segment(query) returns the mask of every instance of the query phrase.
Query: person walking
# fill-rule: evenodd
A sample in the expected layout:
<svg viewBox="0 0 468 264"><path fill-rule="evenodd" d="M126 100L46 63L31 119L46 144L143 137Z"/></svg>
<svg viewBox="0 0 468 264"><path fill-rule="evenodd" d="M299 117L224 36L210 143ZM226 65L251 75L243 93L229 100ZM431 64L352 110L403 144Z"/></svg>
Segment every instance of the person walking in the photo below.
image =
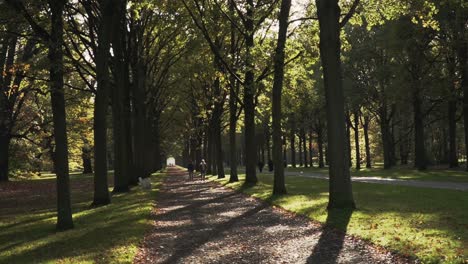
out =
<svg viewBox="0 0 468 264"><path fill-rule="evenodd" d="M262 173L264 166L265 165L263 161L259 161L257 165L258 165L259 171L261 173Z"/></svg>
<svg viewBox="0 0 468 264"><path fill-rule="evenodd" d="M269 160L268 163L269 172L272 172L274 168L274 165L272 160Z"/></svg>
<svg viewBox="0 0 468 264"><path fill-rule="evenodd" d="M189 180L193 180L194 176L194 166L191 160L190 160L187 166L187 167L189 174Z"/></svg>
<svg viewBox="0 0 468 264"><path fill-rule="evenodd" d="M202 159L200 165L200 170L201 178L204 182L205 178L207 165L204 159Z"/></svg>

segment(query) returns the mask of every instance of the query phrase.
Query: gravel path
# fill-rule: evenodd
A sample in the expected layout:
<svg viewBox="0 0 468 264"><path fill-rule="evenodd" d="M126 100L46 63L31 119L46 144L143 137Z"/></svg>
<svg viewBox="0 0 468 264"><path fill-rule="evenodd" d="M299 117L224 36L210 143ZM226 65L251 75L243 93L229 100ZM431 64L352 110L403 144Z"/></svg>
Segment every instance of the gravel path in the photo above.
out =
<svg viewBox="0 0 468 264"><path fill-rule="evenodd" d="M307 219L270 206L266 203L213 183L197 181L188 182L186 174L175 168L171 168L156 199L156 208L154 212L154 227L146 236L135 259L134 263L393 263L410 263L409 261L371 245L361 240L346 235L333 229L324 227Z"/></svg>
<svg viewBox="0 0 468 264"><path fill-rule="evenodd" d="M360 182L380 184L409 186L424 188L446 189L464 191L468 191L468 183L445 182L439 181L427 181L407 180L387 178L375 177L357 177L355 176L351 178L353 182ZM329 179L328 175L321 174L317 173L311 173L289 172L285 172L285 176L300 176L327 180Z"/></svg>

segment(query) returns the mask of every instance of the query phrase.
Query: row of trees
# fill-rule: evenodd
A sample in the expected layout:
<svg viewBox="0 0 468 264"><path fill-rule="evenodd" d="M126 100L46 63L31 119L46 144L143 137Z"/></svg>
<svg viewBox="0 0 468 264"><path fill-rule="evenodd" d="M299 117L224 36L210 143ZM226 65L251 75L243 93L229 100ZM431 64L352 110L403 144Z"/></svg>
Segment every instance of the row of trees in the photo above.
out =
<svg viewBox="0 0 468 264"><path fill-rule="evenodd" d="M260 1L256 3L205 1L183 1L196 27L201 32L213 56L222 62L220 68L199 83L206 89L218 89L219 84L213 76L224 76L221 81L226 90L219 100L229 111L222 123L212 121L210 113L219 112L209 102L201 103L207 96L192 94L195 99L191 109L192 120L185 136L184 158L198 161L205 156L211 164L209 172L224 177L221 167L223 158L230 166L232 182L237 180L236 166L238 157L245 159L246 183L256 183L253 168L258 160L265 162L265 155L275 161L275 193L285 193L282 166L285 160L307 166L316 160L320 168L328 163L330 167L331 186L340 186L329 190L344 200L336 200L337 207L352 207L348 167L353 165L359 170L363 161L368 168L373 166L373 161L382 161L386 169L412 162L417 169L424 170L431 164L446 164L450 167L457 167L460 158L466 157L466 142L462 140L465 133L462 120L465 116L464 103L466 84L466 47L467 10L465 5L457 1L412 1L403 3L396 1L355 1L341 4L341 11L337 3L322 3L325 14L320 12L321 2L306 7L308 14L278 24L282 17L272 11L273 1ZM228 158L221 156L222 151L211 152L210 145L220 145L212 134L220 126L226 129L230 139ZM242 16L242 10L251 11L256 32L253 47L248 41L244 23L250 21ZM254 69L254 111L238 112L250 107L250 69ZM281 44L286 40L286 58L281 63ZM240 152L236 147L236 135L240 133L243 140ZM279 31L272 34L264 33L273 27ZM240 43L244 49L228 48ZM281 91L279 83L286 85L287 90ZM241 132L235 125L242 121ZM223 21L224 28L214 21ZM284 25L291 26L284 34ZM283 65L287 65L282 80ZM238 72L243 69L244 77Z"/></svg>
<svg viewBox="0 0 468 264"><path fill-rule="evenodd" d="M10 160L15 167L20 158L17 149L28 150L28 164L39 163L45 168L50 160L58 180L58 228L65 229L72 227L68 173L70 165L80 158L88 173L94 160L94 206L110 203L108 188L108 168L114 168L114 192L126 192L137 180L160 168L164 156L169 154L198 162L203 158L208 161L209 172L225 178L224 165L229 163L230 181L238 181L238 163L246 164L246 184L257 183L256 163L266 157L273 160L275 169L273 194L286 194L283 166L286 159L307 166L315 160L320 167L330 165L330 208L354 208L349 170L352 163L359 169L363 155L368 168L375 161L383 160L385 168L413 161L417 168L425 169L431 160L457 166L460 149L467 150L460 138L467 135L460 125L467 116L467 47L467 6L457 1L418 0L407 2L393 0L317 1L291 5L291 0L225 0L136 1L118 0L40 1L36 3L8 0L1 4L0 62L2 66L0 102L0 180L8 180Z"/></svg>
<svg viewBox="0 0 468 264"><path fill-rule="evenodd" d="M9 177L12 141L26 141L38 147L30 152L38 159L51 160L53 164L52 170L57 174L57 201L58 215L57 228L63 230L73 227L69 177L69 147L81 150L84 171L92 172L91 156L94 156L94 194L93 205L98 206L110 203L108 183L108 165L112 163L114 171L114 183L113 192L128 192L131 185L136 185L139 177L148 177L150 173L161 168L161 135L165 134L168 104L174 96L168 91L175 79L174 69L186 50L190 36L185 34L185 25L171 5L164 3L101 0L103 1L86 0L73 2L64 1L41 1L33 3L16 0L9 0L1 4L1 28L0 65L2 65L0 127L0 181L7 181ZM82 142L69 144L70 134L85 132L92 131L92 135L83 133ZM49 158L43 156L45 146L48 150ZM50 107L45 106L47 98L51 100ZM43 121L50 112L52 116ZM94 145L94 152L89 147ZM71 119L75 114L79 117Z"/></svg>

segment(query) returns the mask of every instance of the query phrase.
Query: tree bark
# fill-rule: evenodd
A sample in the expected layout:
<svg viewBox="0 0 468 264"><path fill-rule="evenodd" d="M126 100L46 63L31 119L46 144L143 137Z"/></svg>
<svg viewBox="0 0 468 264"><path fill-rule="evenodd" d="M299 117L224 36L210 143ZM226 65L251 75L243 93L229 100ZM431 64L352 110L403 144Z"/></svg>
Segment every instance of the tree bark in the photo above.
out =
<svg viewBox="0 0 468 264"><path fill-rule="evenodd" d="M304 128L301 128L302 145L303 153L303 161L304 167L308 168L308 157L307 152L308 154L307 147L307 139L306 135L305 130Z"/></svg>
<svg viewBox="0 0 468 264"><path fill-rule="evenodd" d="M457 55L459 63L459 71L461 75L461 88L463 92L463 109L465 146L465 155L468 159L468 57L468 38L466 34L465 22L468 16L466 12L460 11L457 17L458 23L458 42ZM466 163L466 171L468 171L468 160Z"/></svg>
<svg viewBox="0 0 468 264"><path fill-rule="evenodd" d="M369 125L370 121L368 116L364 116L364 121L363 126L365 143L366 161L366 168L370 168L372 167L371 158L370 144L369 137Z"/></svg>
<svg viewBox="0 0 468 264"><path fill-rule="evenodd" d="M51 11L51 29L49 43L49 49L48 56L50 63L50 79L51 101L53 117L53 127L56 146L55 156L55 166L57 178L57 230L65 230L73 228L73 224L71 204L69 176L68 153L68 148L66 122L66 117L63 74L64 76L63 59L63 13L64 7L67 1L63 0L49 0L49 4Z"/></svg>
<svg viewBox="0 0 468 264"><path fill-rule="evenodd" d="M221 99L221 91L220 82L219 78L216 78L214 85L216 99L221 101L216 101L215 104L212 119L213 117L213 131L214 135L213 139L215 143L215 147L214 151L216 159L216 163L218 179L225 178L223 159L222 141L221 128L221 121L222 113L223 109L224 99Z"/></svg>
<svg viewBox="0 0 468 264"><path fill-rule="evenodd" d="M390 124L393 118L391 113L389 118L386 102L383 102L379 110L379 115L382 141L383 147L384 165L384 169L389 169L396 165L394 142Z"/></svg>
<svg viewBox="0 0 468 264"><path fill-rule="evenodd" d="M101 20L98 31L98 48L96 56L96 65L97 87L94 109L94 164L95 169L94 180L94 192L93 205L97 206L102 205L110 204L110 197L108 189L107 146L107 113L109 102L109 70L108 59L110 55L109 51L111 36L111 30L113 9L113 5L110 0L104 0L99 2L101 11Z"/></svg>
<svg viewBox="0 0 468 264"><path fill-rule="evenodd" d="M309 161L310 167L314 167L313 158L313 140L312 131L309 131Z"/></svg>
<svg viewBox="0 0 468 264"><path fill-rule="evenodd" d="M354 114L354 127L355 147L355 151L356 167L355 165L356 170L360 170L361 168L360 157L360 153L359 134L359 111L356 111Z"/></svg>
<svg viewBox="0 0 468 264"><path fill-rule="evenodd" d="M142 61L139 57L142 52L143 47L134 47L139 50L137 53L138 54L133 68L134 75L133 90L133 117L134 121L133 130L133 135L134 149L133 153L134 157L134 171L135 177L139 177L146 178L149 173L145 169L145 165L144 161L145 157L145 143L149 133L145 130L146 126L146 108L145 103L146 71ZM139 42L138 45L142 45Z"/></svg>
<svg viewBox="0 0 468 264"><path fill-rule="evenodd" d="M82 146L82 154L83 170L83 174L88 174L93 173L91 155L91 151L88 146L84 146L83 148Z"/></svg>
<svg viewBox="0 0 468 264"><path fill-rule="evenodd" d="M125 76L126 72L124 58L123 35L123 31L125 20L126 0L121 0L116 3L114 3L115 7L114 15L115 17L114 21L115 25L113 28L112 37L112 46L114 54L113 59L115 86L112 90L112 107L113 115L114 145L115 159L116 161L114 171L114 185L113 192L116 193L129 191L130 174L129 169L129 154L128 138L129 124L127 123L126 102L127 96L125 95L126 89L126 81Z"/></svg>
<svg viewBox="0 0 468 264"><path fill-rule="evenodd" d="M0 130L0 178L0 182L5 182L9 180L9 157L10 139L9 135Z"/></svg>
<svg viewBox="0 0 468 264"><path fill-rule="evenodd" d="M347 117L346 118L346 147L348 160L348 164L350 168L352 167L351 142L351 136L350 132L351 128L351 122L350 117L348 113L346 113Z"/></svg>
<svg viewBox="0 0 468 264"><path fill-rule="evenodd" d="M298 156L299 162L299 167L302 167L303 165L303 144L301 132L299 131L298 137L299 141L298 144L299 158Z"/></svg>
<svg viewBox="0 0 468 264"><path fill-rule="evenodd" d="M448 102L448 124L449 142L448 157L449 167L452 168L458 167L457 145L456 136L457 138L456 131L456 112L457 110L456 99L450 99Z"/></svg>
<svg viewBox="0 0 468 264"><path fill-rule="evenodd" d="M420 92L419 87L415 87L413 94L413 108L414 120L415 154L415 167L419 170L427 170L426 154L425 145L423 115L421 107L421 101L419 92Z"/></svg>
<svg viewBox="0 0 468 264"><path fill-rule="evenodd" d="M271 160L272 160L271 149L271 133L270 128L267 123L266 128L266 132L265 134L266 140L265 144L267 156L266 164L267 163Z"/></svg>
<svg viewBox="0 0 468 264"><path fill-rule="evenodd" d="M284 135L282 135L282 140L283 156L283 161L282 165L283 167L287 167L287 151L286 136ZM273 153L273 157L274 159L274 155ZM276 166L275 164L274 166Z"/></svg>
<svg viewBox="0 0 468 264"><path fill-rule="evenodd" d="M273 194L276 195L287 194L285 183L284 170L284 162L282 152L282 132L281 123L282 115L281 102L284 74L285 47L287 38L287 32L290 8L291 6L291 0L282 0L279 17L279 27L278 38L275 52L274 63L274 76L272 94L273 92L272 101L272 126L273 148L274 179Z"/></svg>
<svg viewBox="0 0 468 264"><path fill-rule="evenodd" d="M3 45L0 57L0 70L3 72L0 75L0 151L1 149L0 158L0 182L9 180L9 151L11 139L11 130L12 126L11 121L11 117L12 111L9 106L10 105L8 96L10 89L10 85L12 77L12 71L14 64L14 60L16 52L17 40L16 36L7 36L3 40Z"/></svg>
<svg viewBox="0 0 468 264"><path fill-rule="evenodd" d="M323 70L326 103L328 132L328 147L330 167L329 172L329 201L328 208L355 208L355 204L353 198L352 188L349 170L349 158L347 152L342 150L346 143L344 99L342 80L342 75L340 53L341 49L340 38L340 27L339 23L340 11L338 0L316 0L317 10L320 32L320 52Z"/></svg>
<svg viewBox="0 0 468 264"><path fill-rule="evenodd" d="M295 139L296 135L295 134L295 129L291 128L290 137L290 141L291 159L291 165L294 169L296 166L296 154Z"/></svg>
<svg viewBox="0 0 468 264"><path fill-rule="evenodd" d="M254 0L247 0L246 11L245 31L248 32L245 36L245 43L246 53L245 68L246 68L244 84L244 98L243 96L244 109L245 145L246 180L244 181L248 184L253 184L257 183L256 168L257 159L255 133L255 107L254 102L255 92L254 65L251 52L254 47L254 12L253 14L254 6Z"/></svg>
<svg viewBox="0 0 468 264"><path fill-rule="evenodd" d="M324 146L323 141L323 129L320 120L317 129L317 138L318 150L319 158L318 163L319 168L324 168L325 166L325 159L323 151Z"/></svg>

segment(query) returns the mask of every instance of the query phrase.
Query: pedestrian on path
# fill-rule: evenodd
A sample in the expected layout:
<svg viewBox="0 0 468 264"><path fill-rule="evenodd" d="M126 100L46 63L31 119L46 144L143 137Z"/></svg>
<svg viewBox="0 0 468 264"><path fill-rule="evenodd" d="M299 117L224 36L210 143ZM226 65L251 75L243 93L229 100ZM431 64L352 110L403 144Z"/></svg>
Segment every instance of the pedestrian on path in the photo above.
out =
<svg viewBox="0 0 468 264"><path fill-rule="evenodd" d="M194 176L194 166L191 160L190 160L187 166L187 167L189 174L189 180L193 180Z"/></svg>
<svg viewBox="0 0 468 264"><path fill-rule="evenodd" d="M204 182L205 178L207 165L204 159L202 159L200 165L200 170L201 178Z"/></svg>
<svg viewBox="0 0 468 264"><path fill-rule="evenodd" d="M263 170L264 166L265 165L263 161L259 161L257 165L258 165L259 170L260 174Z"/></svg>
<svg viewBox="0 0 468 264"><path fill-rule="evenodd" d="M274 168L274 165L272 160L270 159L268 162L269 173L270 172L272 172Z"/></svg>

